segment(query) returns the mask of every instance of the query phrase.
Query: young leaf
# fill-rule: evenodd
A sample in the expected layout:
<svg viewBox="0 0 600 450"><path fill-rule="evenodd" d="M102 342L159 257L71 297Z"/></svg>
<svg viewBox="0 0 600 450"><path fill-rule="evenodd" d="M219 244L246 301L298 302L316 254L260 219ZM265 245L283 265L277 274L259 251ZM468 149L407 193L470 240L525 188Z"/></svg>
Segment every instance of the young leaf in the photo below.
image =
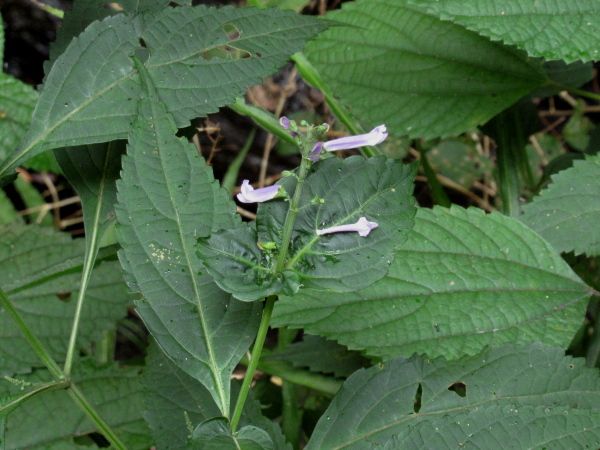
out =
<svg viewBox="0 0 600 450"><path fill-rule="evenodd" d="M263 362L268 362L274 360L281 360L289 362L295 367L308 367L312 372L329 373L333 374L337 377L347 377L357 370L369 364L368 360L359 353L351 351L345 347L336 343L317 336L305 335L302 341L293 343L289 345L283 350L272 353L262 358Z"/></svg>
<svg viewBox="0 0 600 450"><path fill-rule="evenodd" d="M586 160L575 161L572 167L557 174L552 177L552 183L537 197L530 203L524 206L522 220L546 239L560 252L574 252L578 254L585 253L591 256L600 255L600 231L597 226L600 219L600 155L589 156Z"/></svg>
<svg viewBox="0 0 600 450"><path fill-rule="evenodd" d="M78 386L98 412L124 441L129 450L147 450L152 444L147 427L142 418L143 387L140 381L140 368L120 368L115 365L99 368L91 360L84 360L77 365L73 377ZM65 390L54 390L41 393L28 400L8 416L6 426L6 448L40 450L77 448L73 438L96 432L95 428L83 411L74 406L72 401ZM24 378L20 377L23 381L34 383L47 380L50 376L46 370L39 370ZM21 387L10 383L5 380L0 380L0 397L20 391Z"/></svg>
<svg viewBox="0 0 600 450"><path fill-rule="evenodd" d="M499 449L509 442L513 448L597 448L600 438L600 379L596 370L585 367L585 360L565 357L564 350L535 345L526 348L510 346L485 351L480 355L451 362L442 359L430 360L415 356L408 360L396 359L386 364L357 372L349 378L319 421L306 449L369 449L430 448L439 450L463 448Z"/></svg>
<svg viewBox="0 0 600 450"><path fill-rule="evenodd" d="M291 256L285 270L295 272L303 286L338 291L351 291L365 287L386 274L393 257L393 251L405 240L412 225L416 208L412 195L415 167L382 157L366 158L357 156L344 159L332 158L318 163L306 180L292 237ZM280 234L288 207L288 202L274 201L259 205L257 220L258 237L261 242L281 242ZM356 222L361 216L379 225L365 238L353 232L317 236L316 230ZM288 193L294 192L296 179L288 176L282 183Z"/></svg>
<svg viewBox="0 0 600 450"><path fill-rule="evenodd" d="M157 447L162 450L183 450L188 448L188 442L192 429L198 424L208 419L219 416L220 412L207 389L196 380L180 369L164 356L155 345L151 345L146 360L147 369L144 373L143 381L146 388L144 399L145 404L144 417L152 431ZM258 402L250 398L245 405L240 424L244 426L255 425L267 431L277 450L287 450L288 447L278 425L262 415L261 406ZM235 395L239 386L233 383L232 390Z"/></svg>
<svg viewBox="0 0 600 450"><path fill-rule="evenodd" d="M344 4L342 10L327 15L344 25L331 28L307 45L306 54L336 94L353 109L354 114L370 125L386 124L392 133L427 138L459 134L483 123L534 89L545 83L545 78L538 64L527 59L526 55L477 35L460 26L445 22L407 5L405 0L360 0Z"/></svg>
<svg viewBox="0 0 600 450"><path fill-rule="evenodd" d="M2 243L0 250L0 282L31 329L45 344L53 357L58 361L64 360L80 280L81 262L83 258L83 241L72 240L68 235L54 231L50 228L10 225L0 228ZM117 261L103 263L96 268L87 291L89 301L82 310L78 348L86 348L104 332L114 328L116 321L125 315L129 301L128 291L122 279ZM0 314L0 375L28 372L33 367L39 367L41 363L11 318L5 314Z"/></svg>
<svg viewBox="0 0 600 450"><path fill-rule="evenodd" d="M273 321L274 326L304 327L307 332L335 339L352 349L364 349L367 353L387 359L416 353L453 358L477 353L487 346L511 342L520 343L539 342L566 347L582 322L590 290L573 272L550 245L517 220L495 213L487 215L482 210L454 208L419 209L408 241L396 251L394 260L387 275L369 287L352 293L337 294L315 290L305 290L293 298L284 298L276 303Z"/></svg>
<svg viewBox="0 0 600 450"><path fill-rule="evenodd" d="M191 7L167 8L144 19L122 15L113 16L92 24L74 40L57 60L47 77L34 114L33 123L20 149L0 165L0 178L10 174L16 165L44 150L61 147L96 143L125 138L136 113L136 100L140 94L139 83L130 56L142 46L149 54L146 65L151 77L177 126L188 126L190 119L216 111L219 107L233 102L247 87L273 72L293 53L301 49L305 41L324 28L325 24L311 17L298 15L288 11L225 7L217 8L199 6Z"/></svg>
<svg viewBox="0 0 600 450"><path fill-rule="evenodd" d="M264 266L273 263L273 259L262 253L257 244L258 240L254 224L240 223L235 227L213 233L207 238L199 240L197 249L199 257L214 280L220 288L232 294L236 299L247 302L261 300L268 296L281 292L284 288L284 281L283 276L276 277L270 269Z"/></svg>
<svg viewBox="0 0 600 450"><path fill-rule="evenodd" d="M260 305L244 304L236 301L218 289L204 270L195 250L196 240L218 229L233 227L239 220L235 213L235 207L228 194L213 178L211 171L192 144L176 136L177 128L173 119L160 99L146 70L139 64L140 74L144 84L144 95L139 103L139 115L134 124L129 139L127 155L123 160L122 179L117 183L119 204L117 210L119 241L123 249L120 254L122 264L129 276L130 288L143 294L144 300L137 305L141 317L162 348L175 363L203 384L210 391L224 416L228 414L230 397L229 380L233 369L253 340L260 313Z"/></svg>
<svg viewBox="0 0 600 450"><path fill-rule="evenodd" d="M542 57L548 60L580 61L592 61L600 59L600 4L595 0L583 0L568 2L557 2L553 0L507 0L500 2L489 0L470 1L466 0L408 0L410 4L425 12L463 26L495 41L501 41L509 45L514 45L526 51L534 57Z"/></svg>

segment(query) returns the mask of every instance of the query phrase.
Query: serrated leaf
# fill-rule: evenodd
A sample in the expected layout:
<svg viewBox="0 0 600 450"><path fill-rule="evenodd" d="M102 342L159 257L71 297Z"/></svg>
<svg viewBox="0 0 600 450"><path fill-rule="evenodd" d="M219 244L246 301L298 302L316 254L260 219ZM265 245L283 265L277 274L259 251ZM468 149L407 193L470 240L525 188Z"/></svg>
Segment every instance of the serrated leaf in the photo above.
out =
<svg viewBox="0 0 600 450"><path fill-rule="evenodd" d="M146 361L147 369L144 373L144 384L146 388L144 399L145 404L144 417L151 429L158 448L162 450L182 450L186 449L192 429L202 421L221 415L208 390L196 380L180 369L164 356L155 345L151 344ZM261 412L261 405L250 396L245 405L240 424L244 426L253 424L267 431L277 450L287 450L288 446L277 424L264 417ZM236 396L239 388L238 384L232 384L232 390Z"/></svg>
<svg viewBox="0 0 600 450"><path fill-rule="evenodd" d="M44 150L61 147L96 143L125 138L136 113L136 100L140 94L138 75L134 69L131 57L137 49L146 50L149 56L145 64L163 100L178 126L188 126L190 119L208 114L231 102L249 86L276 70L293 53L301 49L305 41L324 28L324 24L316 19L286 11L226 7L220 8L192 7L167 8L148 17L131 17L121 14L93 23L69 45L48 74L34 114L33 123L20 149L6 160L0 168L0 177L8 176L17 164Z"/></svg>
<svg viewBox="0 0 600 450"><path fill-rule="evenodd" d="M139 65L146 92L139 103L139 113L129 137L127 155L123 160L122 179L117 183L119 204L117 210L121 262L129 277L130 288L143 294L144 300L138 303L138 310L146 325L166 354L184 370L199 381L211 392L223 415L228 415L230 398L229 383L231 373L254 338L261 305L248 305L236 301L218 289L204 270L195 252L196 240L217 229L231 227L240 222L228 193L214 179L210 169L199 155L195 147L184 139L176 137L177 128L172 117L167 111L145 69Z"/></svg>
<svg viewBox="0 0 600 450"><path fill-rule="evenodd" d="M147 428L142 418L143 387L140 381L140 368L120 368L115 365L99 368L92 361L86 360L76 364L73 376L74 381L100 415L124 442L129 450L146 450L152 445ZM38 394L23 404L8 416L6 427L6 446L10 449L26 449L37 450L77 448L73 438L95 432L95 428L83 411L76 407L65 390L55 390ZM27 382L46 381L50 376L46 370L38 370L22 379ZM1 380L0 385L0 396L18 391L20 387Z"/></svg>
<svg viewBox="0 0 600 450"><path fill-rule="evenodd" d="M0 188L0 225L10 224L15 222L19 223L23 223L21 218L18 214L11 201L4 191Z"/></svg>
<svg viewBox="0 0 600 450"><path fill-rule="evenodd" d="M4 160L16 150L30 123L33 110L38 97L36 92L29 86L16 79L11 76L4 73L0 73L0 160Z"/></svg>
<svg viewBox="0 0 600 450"><path fill-rule="evenodd" d="M351 351L345 347L336 343L317 336L305 335L302 341L295 342L287 346L284 350L275 352L261 358L262 361L281 360L291 363L294 367L306 367L313 372L328 373L334 374L337 377L347 377L357 370L367 365L369 361L359 353Z"/></svg>
<svg viewBox="0 0 600 450"><path fill-rule="evenodd" d="M210 237L199 240L197 248L199 257L215 282L225 291L231 293L236 299L246 302L261 300L268 296L281 292L284 288L284 275L274 276L268 265L274 260L262 253L257 244L258 239L255 224L239 223L233 228L211 233Z"/></svg>
<svg viewBox="0 0 600 450"><path fill-rule="evenodd" d="M500 2L492 0L409 0L410 4L430 13L463 26L495 41L499 41L519 47L535 57L542 57L549 60L563 60L567 62L599 60L600 54L600 4L594 0L581 0L574 2L557 2L553 0L507 0Z"/></svg>
<svg viewBox="0 0 600 450"><path fill-rule="evenodd" d="M276 7L282 9L290 9L299 12L310 3L310 0L249 0L248 3L249 6L253 6L265 8L270 7Z"/></svg>
<svg viewBox="0 0 600 450"><path fill-rule="evenodd" d="M276 304L272 323L276 326L304 327L307 332L334 339L352 349L364 349L369 354L387 359L416 353L453 358L477 353L487 346L512 342L519 343L539 342L566 347L582 322L590 290L573 272L550 245L517 220L495 213L487 215L482 210L453 207L449 209L419 209L409 239L395 253L395 258L387 275L371 286L353 293L337 294L315 290L306 290L294 297L281 299Z"/></svg>
<svg viewBox="0 0 600 450"><path fill-rule="evenodd" d="M344 4L342 10L327 14L330 19L340 22L341 26L332 27L306 46L306 54L336 95L351 108L354 115L369 125L386 124L391 132L400 135L429 138L459 134L485 122L517 100L546 82L539 63L530 60L522 53L493 42L461 27L423 13L408 5L406 0L359 0Z"/></svg>
<svg viewBox="0 0 600 450"><path fill-rule="evenodd" d="M9 296L29 327L42 341L53 357L59 362L64 360L70 332L80 278L80 263L83 258L83 241L72 240L67 234L55 232L52 228L15 225L0 226L1 243L0 248L0 284ZM96 269L87 291L88 301L82 311L78 348L85 349L105 331L115 328L117 320L126 315L129 298L127 288L123 282L117 261L101 263ZM19 329L8 315L0 313L0 375L29 372L32 367L40 367L41 363Z"/></svg>
<svg viewBox="0 0 600 450"><path fill-rule="evenodd" d="M600 232L597 226L600 219L600 156L596 155L574 162L572 167L562 171L552 177L552 183L537 197L530 203L524 206L522 220L547 240L560 252L574 252L578 254L584 253L591 256L600 255Z"/></svg>
<svg viewBox="0 0 600 450"><path fill-rule="evenodd" d="M348 379L320 420L306 450L329 449L445 449L468 448L490 449L497 448L596 448L600 443L600 381L597 370L585 367L585 360L565 357L563 350L536 345L525 347L506 346L486 351L479 355L452 362L438 359L432 361L415 356L408 360L396 359L386 364L359 371Z"/></svg>

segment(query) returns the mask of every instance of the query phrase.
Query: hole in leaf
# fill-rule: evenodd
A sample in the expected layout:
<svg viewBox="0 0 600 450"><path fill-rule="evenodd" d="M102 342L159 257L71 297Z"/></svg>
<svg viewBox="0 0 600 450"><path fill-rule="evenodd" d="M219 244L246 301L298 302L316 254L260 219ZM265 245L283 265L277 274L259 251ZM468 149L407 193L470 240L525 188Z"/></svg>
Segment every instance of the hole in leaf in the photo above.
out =
<svg viewBox="0 0 600 450"><path fill-rule="evenodd" d="M147 45L144 39L140 37L138 40L139 43L141 47L146 48L147 48Z"/></svg>
<svg viewBox="0 0 600 450"><path fill-rule="evenodd" d="M202 58L210 61L214 58L218 58L232 60L246 59L252 57L251 53L245 50L234 47L229 45L223 44L205 51L201 53Z"/></svg>
<svg viewBox="0 0 600 450"><path fill-rule="evenodd" d="M453 391L454 392L459 396L464 398L466 395L466 385L462 382L459 381L454 383L450 386L448 388L449 391Z"/></svg>
<svg viewBox="0 0 600 450"><path fill-rule="evenodd" d="M241 34L241 32L234 24L230 23L225 23L222 28L226 35L228 40L236 40L240 38Z"/></svg>
<svg viewBox="0 0 600 450"><path fill-rule="evenodd" d="M120 12L124 11L124 8L120 3L116 2L108 2L103 5L103 6L114 11Z"/></svg>
<svg viewBox="0 0 600 450"><path fill-rule="evenodd" d="M71 298L72 293L68 291L66 292L58 292L56 295L56 297L60 300L64 302L69 302Z"/></svg>
<svg viewBox="0 0 600 450"><path fill-rule="evenodd" d="M414 413L419 413L420 409L421 409L422 391L422 386L420 382L419 384L416 391L415 396L413 407Z"/></svg>

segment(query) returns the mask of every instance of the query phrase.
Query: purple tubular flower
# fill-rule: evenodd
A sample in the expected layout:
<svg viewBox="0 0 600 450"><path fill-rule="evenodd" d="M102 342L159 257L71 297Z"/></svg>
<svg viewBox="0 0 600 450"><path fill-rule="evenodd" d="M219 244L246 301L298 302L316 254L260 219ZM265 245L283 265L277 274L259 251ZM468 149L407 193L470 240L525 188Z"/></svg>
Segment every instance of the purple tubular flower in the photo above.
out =
<svg viewBox="0 0 600 450"><path fill-rule="evenodd" d="M316 231L317 235L321 235L337 233L342 232L357 232L359 236L364 237L368 236L371 231L379 226L378 223L369 221L364 217L360 217L356 223L330 227L323 229L317 229Z"/></svg>
<svg viewBox="0 0 600 450"><path fill-rule="evenodd" d="M353 149L365 146L374 146L384 141L388 135L387 130L385 125L381 125L376 127L368 133L354 136L349 136L328 141L323 144L324 151L333 151Z"/></svg>
<svg viewBox="0 0 600 450"><path fill-rule="evenodd" d="M259 189L255 189L250 185L249 180L243 180L241 187L241 192L237 194L237 198L240 202L245 203L259 203L268 201L278 196L281 186L277 185L274 185Z"/></svg>
<svg viewBox="0 0 600 450"><path fill-rule="evenodd" d="M286 129L286 130L290 128L290 121L286 116L282 116L279 120L279 122L282 127L282 128Z"/></svg>

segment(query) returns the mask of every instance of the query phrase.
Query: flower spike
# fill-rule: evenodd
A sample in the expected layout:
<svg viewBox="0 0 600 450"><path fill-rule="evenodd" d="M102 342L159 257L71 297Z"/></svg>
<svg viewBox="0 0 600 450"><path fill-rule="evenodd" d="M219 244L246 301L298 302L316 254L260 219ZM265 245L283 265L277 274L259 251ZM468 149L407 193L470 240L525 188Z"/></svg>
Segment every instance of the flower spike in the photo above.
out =
<svg viewBox="0 0 600 450"><path fill-rule="evenodd" d="M321 235L337 233L342 232L357 232L359 236L364 237L368 236L371 231L379 226L378 223L369 221L363 216L359 218L359 219L356 223L330 227L323 229L317 229L316 231L317 235Z"/></svg>
<svg viewBox="0 0 600 450"><path fill-rule="evenodd" d="M240 193L237 194L237 198L240 202L245 203L260 203L268 201L273 199L279 196L281 187L280 185L274 185L259 189L255 189L250 185L249 180L243 180Z"/></svg>

